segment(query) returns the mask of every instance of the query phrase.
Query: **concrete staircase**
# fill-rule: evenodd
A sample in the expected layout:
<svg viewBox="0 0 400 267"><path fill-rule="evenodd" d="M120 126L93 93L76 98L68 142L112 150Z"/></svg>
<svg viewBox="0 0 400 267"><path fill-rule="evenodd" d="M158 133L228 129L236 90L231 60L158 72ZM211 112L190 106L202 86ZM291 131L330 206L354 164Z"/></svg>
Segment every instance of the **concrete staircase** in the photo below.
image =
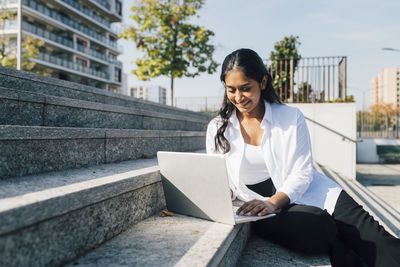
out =
<svg viewBox="0 0 400 267"><path fill-rule="evenodd" d="M160 217L161 211L166 207L155 154L159 150L182 151L197 151L205 148L205 128L209 119L206 115L113 94L95 88L0 67L0 266L144 266L305 266L330 265L326 255L313 257L289 251L270 242L252 237L249 223L234 227L180 215ZM318 168L343 184L346 180L316 164ZM384 216L395 213L387 208ZM367 201L359 197L358 201ZM350 191L357 188L349 187Z"/></svg>
<svg viewBox="0 0 400 267"><path fill-rule="evenodd" d="M141 257L125 258L129 263L149 262L144 255L155 258L151 241L158 230L160 245L170 249L171 263L203 265L237 261L248 235L249 226L233 227L178 215L166 218L158 217L165 204L158 166L155 157L157 151L196 151L205 147L205 129L209 119L207 115L122 96L86 86L0 67L0 266L55 266L64 265L94 249L102 255L107 255L107 245L99 246L116 236L120 239L132 238L140 244ZM88 264L96 265L98 260L90 260ZM230 256L233 250L237 250L235 258Z"/></svg>

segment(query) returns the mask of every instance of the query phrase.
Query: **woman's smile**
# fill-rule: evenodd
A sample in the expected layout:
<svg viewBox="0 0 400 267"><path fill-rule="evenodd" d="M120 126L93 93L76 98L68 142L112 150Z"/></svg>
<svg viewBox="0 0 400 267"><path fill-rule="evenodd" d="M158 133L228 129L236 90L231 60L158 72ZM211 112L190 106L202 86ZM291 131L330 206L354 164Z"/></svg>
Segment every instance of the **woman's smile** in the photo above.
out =
<svg viewBox="0 0 400 267"><path fill-rule="evenodd" d="M237 102L236 101L238 108L245 108L250 104L251 100L243 100L245 101Z"/></svg>

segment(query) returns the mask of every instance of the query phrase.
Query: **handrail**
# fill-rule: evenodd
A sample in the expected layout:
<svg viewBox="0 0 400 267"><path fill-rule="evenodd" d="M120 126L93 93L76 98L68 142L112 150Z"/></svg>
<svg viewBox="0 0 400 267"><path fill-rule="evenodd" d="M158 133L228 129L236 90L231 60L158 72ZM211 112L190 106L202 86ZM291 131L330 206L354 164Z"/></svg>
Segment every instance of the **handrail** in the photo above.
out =
<svg viewBox="0 0 400 267"><path fill-rule="evenodd" d="M361 140L355 140L344 135L324 125L309 118L305 116L304 116L306 120L307 120L317 125L322 127L323 128L328 130L342 137L344 141L346 139L354 143L364 142Z"/></svg>

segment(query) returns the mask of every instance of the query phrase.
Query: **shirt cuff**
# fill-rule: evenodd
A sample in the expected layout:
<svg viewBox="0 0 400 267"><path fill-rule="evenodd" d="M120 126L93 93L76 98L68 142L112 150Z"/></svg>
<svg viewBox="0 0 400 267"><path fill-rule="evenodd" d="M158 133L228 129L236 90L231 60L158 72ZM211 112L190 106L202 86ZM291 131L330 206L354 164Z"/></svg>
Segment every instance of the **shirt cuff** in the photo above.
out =
<svg viewBox="0 0 400 267"><path fill-rule="evenodd" d="M232 195L231 200L233 201L237 198L237 194L231 189L232 191Z"/></svg>
<svg viewBox="0 0 400 267"><path fill-rule="evenodd" d="M286 194L289 198L290 201L289 204L293 204L297 199L296 196L297 196L296 192L290 188L286 186L285 188L285 186L276 191L279 192L281 192Z"/></svg>

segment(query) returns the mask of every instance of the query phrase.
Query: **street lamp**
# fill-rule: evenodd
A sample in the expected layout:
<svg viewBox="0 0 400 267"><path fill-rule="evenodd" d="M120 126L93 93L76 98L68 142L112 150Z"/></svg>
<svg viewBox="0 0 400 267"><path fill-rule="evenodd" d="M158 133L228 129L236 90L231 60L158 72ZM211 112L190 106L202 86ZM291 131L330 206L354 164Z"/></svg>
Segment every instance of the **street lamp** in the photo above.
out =
<svg viewBox="0 0 400 267"><path fill-rule="evenodd" d="M17 70L21 70L22 68L22 0L18 0L18 7L17 16L18 26L17 45Z"/></svg>
<svg viewBox="0 0 400 267"><path fill-rule="evenodd" d="M400 52L400 49L390 48L382 48L382 50L389 51Z"/></svg>
<svg viewBox="0 0 400 267"><path fill-rule="evenodd" d="M360 124L360 128L359 137L363 137L361 136L364 131L365 127L364 126L365 122L364 117L365 117L363 112L365 111L365 104L364 106L365 100L365 93L368 93L369 91L369 89L362 89L351 87L346 87L351 90L355 90L361 92L363 96L362 105L362 111L358 114L360 114L359 119Z"/></svg>
<svg viewBox="0 0 400 267"><path fill-rule="evenodd" d="M399 105L400 100L399 98L399 94L397 94L396 109L396 137L398 140L399 136ZM400 49L392 48L382 48L382 50L396 52L400 52ZM397 88L397 91L399 91L399 88Z"/></svg>

